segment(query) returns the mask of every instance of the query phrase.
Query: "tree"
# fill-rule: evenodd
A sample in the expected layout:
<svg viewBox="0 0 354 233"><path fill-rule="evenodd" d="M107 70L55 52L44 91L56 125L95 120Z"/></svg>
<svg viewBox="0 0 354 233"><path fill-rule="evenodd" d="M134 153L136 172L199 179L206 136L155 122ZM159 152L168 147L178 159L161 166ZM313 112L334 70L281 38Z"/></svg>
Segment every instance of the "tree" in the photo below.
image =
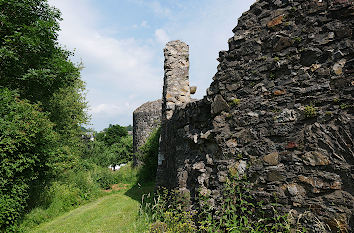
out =
<svg viewBox="0 0 354 233"><path fill-rule="evenodd" d="M128 132L125 127L121 126L117 124L118 125L109 125L109 127L105 129L101 132L96 135L96 139L100 141L102 141L108 146L110 146L114 144L115 143L119 142L122 137L126 137L128 134Z"/></svg>
<svg viewBox="0 0 354 233"><path fill-rule="evenodd" d="M114 166L122 164L132 160L133 146L133 140L132 136L124 136L126 137L122 137L119 142L114 144L110 147L111 157L110 165Z"/></svg>
<svg viewBox="0 0 354 233"><path fill-rule="evenodd" d="M87 122L87 114L83 111L86 107L86 103L82 97L83 83L80 78L80 71L81 67L73 64L69 59L72 53L60 47L57 40L59 28L60 11L48 5L47 0L0 0L0 87L6 87L12 90L17 90L21 98L30 100L33 103L41 102L43 110L51 113L50 118L56 125L57 130L63 130L63 125L69 126L70 130L74 126ZM65 100L61 100L64 96ZM67 112L72 109L70 113Z"/></svg>
<svg viewBox="0 0 354 233"><path fill-rule="evenodd" d="M86 105L83 94L84 84L80 78L80 66L72 63L69 59L72 53L60 47L57 39L59 30L60 12L56 9L48 5L47 0L0 0L0 91L1 96L0 153L1 157L0 162L0 189L0 210L6 212L0 212L0 231L15 222L28 202L30 188L35 192L34 184L40 182L42 178L49 179L58 170L69 169L76 164L82 147L80 140L80 124L87 122ZM5 203L11 206L3 206Z"/></svg>
<svg viewBox="0 0 354 233"><path fill-rule="evenodd" d="M46 0L0 0L0 68L0 86L6 87L19 90L22 98L28 99L34 102L39 101L43 102L53 94L58 89L64 87L69 86L79 78L79 69L69 62L68 58L72 53L64 50L59 46L57 40L59 27L58 20L60 20L60 12L53 8L49 7Z"/></svg>
<svg viewBox="0 0 354 233"><path fill-rule="evenodd" d="M132 136L124 136L126 137L121 137L119 141L115 143L110 146L105 145L105 143L101 141L88 142L85 153L83 153L83 158L92 162L102 167L107 167L111 165L114 166L131 161L132 157L133 147Z"/></svg>
<svg viewBox="0 0 354 233"><path fill-rule="evenodd" d="M65 88L61 88L54 92L51 98L46 103L46 108L49 112L51 121L55 124L54 130L61 135L61 139L64 144L73 146L72 142L76 141L81 140L80 137L82 133L80 124L87 123L88 117L85 111L87 106L87 104L83 94L84 88L84 83L80 80L76 80L73 86L69 86Z"/></svg>
<svg viewBox="0 0 354 233"><path fill-rule="evenodd" d="M127 127L126 125L126 130L129 131L133 131L133 126L132 125L128 125Z"/></svg>

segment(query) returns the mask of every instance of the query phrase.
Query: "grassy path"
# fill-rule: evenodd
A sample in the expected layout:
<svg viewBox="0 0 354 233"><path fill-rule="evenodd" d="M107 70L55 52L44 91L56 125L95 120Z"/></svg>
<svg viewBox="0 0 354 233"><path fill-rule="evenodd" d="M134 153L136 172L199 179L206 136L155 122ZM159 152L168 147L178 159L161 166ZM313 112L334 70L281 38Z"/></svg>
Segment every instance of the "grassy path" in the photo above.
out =
<svg viewBox="0 0 354 233"><path fill-rule="evenodd" d="M145 232L146 225L142 220L138 220L139 202L139 198L143 192L145 191L137 188L132 188L127 192L121 191L110 194L88 204L82 206L57 218L50 222L44 223L40 225L31 232L36 233L47 233L51 232L79 233L81 232L86 233L93 232L91 233L104 232L125 232L129 233L140 232ZM128 197L127 193L131 194Z"/></svg>

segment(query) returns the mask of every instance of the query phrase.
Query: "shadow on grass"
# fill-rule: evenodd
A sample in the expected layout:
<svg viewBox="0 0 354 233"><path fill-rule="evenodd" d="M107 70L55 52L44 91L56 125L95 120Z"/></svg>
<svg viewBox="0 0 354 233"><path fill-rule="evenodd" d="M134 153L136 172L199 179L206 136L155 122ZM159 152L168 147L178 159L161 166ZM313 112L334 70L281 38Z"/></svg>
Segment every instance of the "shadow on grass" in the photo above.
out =
<svg viewBox="0 0 354 233"><path fill-rule="evenodd" d="M124 195L125 195L139 202L140 204L142 201L142 197L144 194L146 195L150 194L153 195L155 186L155 183L153 182L146 182L148 183L143 183L142 185L138 183L124 193Z"/></svg>

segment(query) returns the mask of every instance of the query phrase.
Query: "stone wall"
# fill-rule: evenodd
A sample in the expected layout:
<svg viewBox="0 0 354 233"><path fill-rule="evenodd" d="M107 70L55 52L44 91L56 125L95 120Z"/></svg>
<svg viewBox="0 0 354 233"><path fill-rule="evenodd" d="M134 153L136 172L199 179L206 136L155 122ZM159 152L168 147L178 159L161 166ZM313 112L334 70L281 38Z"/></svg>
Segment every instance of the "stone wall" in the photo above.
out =
<svg viewBox="0 0 354 233"><path fill-rule="evenodd" d="M144 145L146 141L154 129L160 126L161 122L161 115L162 99L154 101L145 103L138 108L133 112L133 144L134 164L138 163L137 158L139 152L139 148Z"/></svg>
<svg viewBox="0 0 354 233"><path fill-rule="evenodd" d="M192 200L199 192L208 193L216 208L221 190L229 173L233 171L241 175L246 174L251 182L252 193L256 198L265 202L265 209L272 208L270 204L276 200L279 204L279 212L288 213L310 232L336 232L339 226L343 232L354 232L354 144L353 140L354 124L353 108L354 82L354 47L353 38L354 8L352 0L259 0L240 18L237 26L233 29L234 35L229 41L229 50L220 52L218 70L204 99L175 108L171 117L163 124L164 138L160 145L163 149L163 158L160 162L157 180L159 185L177 189L190 194Z"/></svg>
<svg viewBox="0 0 354 233"><path fill-rule="evenodd" d="M170 119L176 106L186 103L190 102L189 70L189 49L188 45L183 42L179 41L172 41L167 43L164 52L165 61L164 62L164 71L165 69L164 80L163 93L162 120L164 121Z"/></svg>
<svg viewBox="0 0 354 233"><path fill-rule="evenodd" d="M160 177L167 175L168 171L160 169L165 157L164 155L170 150L168 141L171 140L168 136L168 128L166 125L172 116L175 109L183 106L191 101L190 95L189 76L189 46L183 42L176 40L178 41L172 41L166 44L164 51L164 67L165 71L164 76L163 97L162 102L162 118L160 143L158 159L158 165L157 176ZM166 181L163 179L157 179L157 185L163 185L163 183L158 183Z"/></svg>

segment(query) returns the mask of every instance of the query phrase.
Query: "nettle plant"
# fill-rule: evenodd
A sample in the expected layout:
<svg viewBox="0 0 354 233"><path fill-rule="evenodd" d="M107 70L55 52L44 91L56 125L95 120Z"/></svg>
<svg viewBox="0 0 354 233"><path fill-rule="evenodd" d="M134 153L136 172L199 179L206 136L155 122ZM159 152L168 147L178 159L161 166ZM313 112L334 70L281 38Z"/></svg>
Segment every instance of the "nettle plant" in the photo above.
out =
<svg viewBox="0 0 354 233"><path fill-rule="evenodd" d="M290 225L287 220L287 216L279 214L275 208L277 204L273 202L271 213L263 211L263 201L257 201L253 196L249 188L250 184L246 176L239 177L238 175L229 175L221 195L220 202L221 207L214 211L212 207L208 204L209 197L201 195L200 202L201 209L198 212L203 215L200 215L200 221L199 221L201 232L234 232L232 233L245 232L255 233L262 232L290 232Z"/></svg>
<svg viewBox="0 0 354 233"><path fill-rule="evenodd" d="M143 202L141 209L141 213L152 223L150 226L149 232L154 233L166 232L170 233L175 232L199 232L194 220L196 213L196 211L191 210L189 202L190 198L176 190L169 190L162 188L152 197L148 196L143 197Z"/></svg>
<svg viewBox="0 0 354 233"><path fill-rule="evenodd" d="M236 175L230 175L225 185L217 205L222 207L217 209L211 205L209 196L204 194L199 193L192 210L190 203L189 198L177 191L170 191L164 190L156 195L152 201L145 203L143 210L146 215L149 216L151 222L150 231L155 233L162 232L205 232L209 233L222 232L242 233L247 232L253 233L268 232L290 232L290 225L287 219L287 215L279 214L276 209L277 204L273 202L271 211L265 212L261 201L257 201L252 195L249 188L250 184L246 176L240 177Z"/></svg>

